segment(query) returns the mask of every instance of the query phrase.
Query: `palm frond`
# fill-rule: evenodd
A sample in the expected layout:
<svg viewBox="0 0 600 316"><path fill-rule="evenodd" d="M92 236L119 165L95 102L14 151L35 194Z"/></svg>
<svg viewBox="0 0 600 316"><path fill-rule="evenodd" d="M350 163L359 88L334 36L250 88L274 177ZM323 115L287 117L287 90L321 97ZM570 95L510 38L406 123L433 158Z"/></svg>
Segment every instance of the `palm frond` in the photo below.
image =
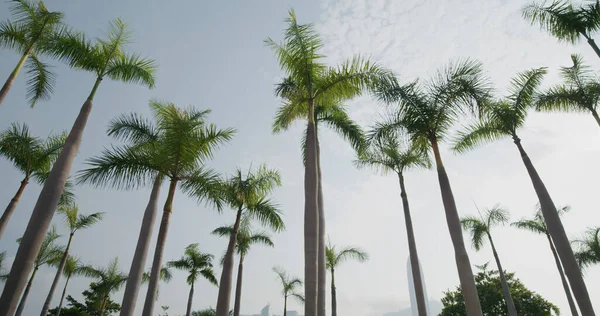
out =
<svg viewBox="0 0 600 316"><path fill-rule="evenodd" d="M348 248L343 248L337 255L335 259L335 261L336 265L337 265L343 262L351 259L356 260L360 262L364 262L368 260L369 257L368 254L359 248L353 247L346 247Z"/></svg>
<svg viewBox="0 0 600 316"><path fill-rule="evenodd" d="M155 74L157 66L154 60L144 58L137 54L133 54L131 55L120 55L116 58L112 59L106 71L106 76L114 80L130 83L142 84L150 88L153 88L155 84Z"/></svg>
<svg viewBox="0 0 600 316"><path fill-rule="evenodd" d="M48 100L53 92L55 84L55 75L47 68L51 68L48 64L41 62L35 54L31 54L26 63L27 71L30 77L27 81L27 95L29 100L29 104L32 109L39 100Z"/></svg>
<svg viewBox="0 0 600 316"><path fill-rule="evenodd" d="M303 303L305 302L305 298L302 294L296 293L291 293L289 296L296 298L299 302Z"/></svg>
<svg viewBox="0 0 600 316"><path fill-rule="evenodd" d="M137 144L158 140L159 136L156 127L148 120L135 113L128 114L124 114L110 121L108 126L107 135L115 138Z"/></svg>
<svg viewBox="0 0 600 316"><path fill-rule="evenodd" d="M504 209L499 205L495 205L494 207L485 210L484 215L483 215L487 222L487 226L490 227L497 225L502 225L508 223L509 221L510 216L508 211Z"/></svg>
<svg viewBox="0 0 600 316"><path fill-rule="evenodd" d="M510 135L503 127L490 120L483 119L482 121L473 124L457 134L453 144L452 150L459 153L464 153L480 145L494 141Z"/></svg>
<svg viewBox="0 0 600 316"><path fill-rule="evenodd" d="M544 67L540 68L532 69L516 74L518 75L511 80L508 99L512 101L515 108L524 111L534 102L538 87L541 83L543 76L547 73L547 69Z"/></svg>
<svg viewBox="0 0 600 316"><path fill-rule="evenodd" d="M572 43L576 43L579 39L579 35L584 35L587 31L586 24L580 13L566 0L556 0L547 6L535 3L528 5L521 11L524 18L533 24L538 24L541 28L546 30L554 36L560 41Z"/></svg>
<svg viewBox="0 0 600 316"><path fill-rule="evenodd" d="M212 269L210 268L206 268L199 271L202 276L206 279L212 284L216 286L218 286L218 282L216 278Z"/></svg>
<svg viewBox="0 0 600 316"><path fill-rule="evenodd" d="M185 177L181 183L181 188L184 193L195 198L199 201L215 207L219 212L223 207L223 198L221 190L222 186L220 175L214 170L207 168L200 168Z"/></svg>
<svg viewBox="0 0 600 316"><path fill-rule="evenodd" d="M315 114L317 117L317 121L322 125L326 125L344 138L352 147L355 151L360 152L365 149L366 143L364 132L361 127L354 121L350 118L346 110L341 106L329 106L327 107L318 107Z"/></svg>
<svg viewBox="0 0 600 316"><path fill-rule="evenodd" d="M18 51L22 53L26 51L28 46L27 35L27 31L24 25L22 24L21 24L8 21L4 22L0 22L0 46L5 48Z"/></svg>
<svg viewBox="0 0 600 316"><path fill-rule="evenodd" d="M247 206L247 210L252 217L256 219L263 225L268 227L275 232L279 232L285 230L285 225L281 216L282 213L278 206L271 201L267 199L260 199L260 200Z"/></svg>
<svg viewBox="0 0 600 316"><path fill-rule="evenodd" d="M523 219L516 222L511 223L511 226L524 230L539 234L547 234L547 229L544 223L540 223L540 222L536 220L527 219Z"/></svg>
<svg viewBox="0 0 600 316"><path fill-rule="evenodd" d="M269 235L264 232L258 232L260 233L255 233L250 236L249 239L249 243L252 244L260 243L267 246L274 247L274 244Z"/></svg>
<svg viewBox="0 0 600 316"><path fill-rule="evenodd" d="M469 216L470 217L465 217L461 219L461 225L463 229L469 231L471 237L471 241L473 246L475 250L479 251L486 241L487 235L489 233L489 229L483 221L477 217L473 217Z"/></svg>
<svg viewBox="0 0 600 316"><path fill-rule="evenodd" d="M224 227L219 227L215 229L211 232L211 234L220 236L222 237L226 236L228 237L229 235L230 237L233 232L233 226L222 226Z"/></svg>
<svg viewBox="0 0 600 316"><path fill-rule="evenodd" d="M307 102L299 101L295 99L286 99L281 107L277 110L274 121L272 127L273 133L278 133L289 128L294 121L301 119L306 118L308 113Z"/></svg>

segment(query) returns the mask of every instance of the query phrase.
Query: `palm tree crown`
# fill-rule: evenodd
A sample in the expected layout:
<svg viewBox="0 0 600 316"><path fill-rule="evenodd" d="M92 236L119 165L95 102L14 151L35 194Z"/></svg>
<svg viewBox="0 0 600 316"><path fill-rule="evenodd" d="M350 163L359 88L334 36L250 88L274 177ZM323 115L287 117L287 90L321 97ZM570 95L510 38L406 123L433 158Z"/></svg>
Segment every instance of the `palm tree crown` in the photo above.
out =
<svg viewBox="0 0 600 316"><path fill-rule="evenodd" d="M469 216L461 218L461 224L465 230L469 230L471 237L471 241L474 248L475 248L478 252L488 239L492 227L506 224L509 220L509 213L498 205L497 205L490 209L486 209L479 217Z"/></svg>
<svg viewBox="0 0 600 316"><path fill-rule="evenodd" d="M274 267L273 270L277 275L281 282L282 288L282 293L286 299L288 297L293 297L302 302L305 300L303 295L298 293L298 289L303 283L301 279L296 277L292 277L288 275L288 273L279 267Z"/></svg>
<svg viewBox="0 0 600 316"><path fill-rule="evenodd" d="M326 261L327 269L331 270L335 270L340 264L346 261L352 259L360 261L358 262L363 262L367 261L369 257L367 253L358 248L354 247L347 247L343 248L338 251L335 246L328 245L326 249Z"/></svg>
<svg viewBox="0 0 600 316"><path fill-rule="evenodd" d="M185 248L184 256L178 260L167 262L166 266L189 272L187 279L188 285L193 285L197 280L199 276L202 276L214 285L218 284L217 280L214 275L212 261L214 257L212 254L205 254L200 252L198 243L194 243Z"/></svg>
<svg viewBox="0 0 600 316"><path fill-rule="evenodd" d="M101 267L95 268L90 266L86 266L82 267L82 272L88 277L97 279L96 286L98 293L102 295L103 298L108 298L110 295L112 293L119 290L125 283L127 279L127 275L122 272L119 268L118 258L113 258L106 267Z"/></svg>
<svg viewBox="0 0 600 316"><path fill-rule="evenodd" d="M594 228L590 228L585 234L583 238L574 240L573 242L579 249L575 252L575 256L577 261L582 268L585 268L595 264L600 264L600 227L596 227Z"/></svg>
<svg viewBox="0 0 600 316"><path fill-rule="evenodd" d="M76 231L87 228L93 225L102 220L104 213L102 212L98 212L87 215L79 214L79 210L77 205L72 203L73 204L63 205L58 208L57 212L65 216L65 221L69 229L70 234L74 234Z"/></svg>
<svg viewBox="0 0 600 316"><path fill-rule="evenodd" d="M270 236L265 231L253 231L252 229L251 216L246 215L241 218L236 241L236 252L241 258L245 258L251 246L255 244L261 244L274 247L274 243L272 241ZM230 237L233 232L234 227L232 226L225 226L219 227L213 230L212 234L224 237Z"/></svg>
<svg viewBox="0 0 600 316"><path fill-rule="evenodd" d="M536 207L537 210L532 218L528 219L527 218L519 220L519 221L511 223L511 226L538 234L549 235L548 229L545 222L542 214L540 208L539 203ZM560 216L570 211L571 207L567 205L557 208L557 211Z"/></svg>
<svg viewBox="0 0 600 316"><path fill-rule="evenodd" d="M431 161L427 152L411 143L406 144L402 144L399 138L392 135L384 135L378 140L373 142L368 151L359 154L355 164L358 168L367 167L371 167L384 174L393 172L399 175L404 173L405 170L413 167L420 168L431 168Z"/></svg>

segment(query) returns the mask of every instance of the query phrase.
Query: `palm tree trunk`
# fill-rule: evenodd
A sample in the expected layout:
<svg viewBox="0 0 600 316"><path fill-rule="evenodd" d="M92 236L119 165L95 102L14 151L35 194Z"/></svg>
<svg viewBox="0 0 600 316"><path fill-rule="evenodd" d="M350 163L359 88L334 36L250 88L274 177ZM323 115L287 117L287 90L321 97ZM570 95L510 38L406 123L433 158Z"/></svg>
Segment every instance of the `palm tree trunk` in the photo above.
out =
<svg viewBox="0 0 600 316"><path fill-rule="evenodd" d="M192 283L191 285L188 298L186 313L186 316L190 316L191 314L192 305L193 299L194 290L194 286Z"/></svg>
<svg viewBox="0 0 600 316"><path fill-rule="evenodd" d="M409 204L405 187L403 173L398 173L401 191L401 195L403 207L409 250L409 254L415 292L418 314L420 316L427 316L426 299L424 292L423 281L421 278L421 274L416 244L416 240L412 223L412 218L410 212Z"/></svg>
<svg viewBox="0 0 600 316"><path fill-rule="evenodd" d="M66 294L66 290L70 279L70 276L68 276L65 283L61 297L58 307L57 313L56 316L60 316L64 299Z"/></svg>
<svg viewBox="0 0 600 316"><path fill-rule="evenodd" d="M24 190L28 183L28 176L22 180L18 190L9 203L4 212L0 218L0 239L1 239L6 228L9 220L17 205Z"/></svg>
<svg viewBox="0 0 600 316"><path fill-rule="evenodd" d="M332 267L331 272L331 295L332 301L331 299L332 316L337 316L337 296L335 282L334 274L334 270Z"/></svg>
<svg viewBox="0 0 600 316"><path fill-rule="evenodd" d="M3 104L2 103L9 91L20 70L30 54L30 50L27 50L21 57L18 63L7 79L3 86L0 90L0 104Z"/></svg>
<svg viewBox="0 0 600 316"><path fill-rule="evenodd" d="M439 183L445 212L447 223L454 249L456 262L462 291L468 316L481 316L483 315L469 257L465 247L458 212L447 173L441 159L437 138L433 137L430 139L436 162Z"/></svg>
<svg viewBox="0 0 600 316"><path fill-rule="evenodd" d="M549 233L562 263L582 315L588 316L594 316L595 314L582 274L577 263L564 228L549 193L527 154L522 147L520 139L515 135L513 139L521 155L521 157L528 172L540 203L540 207Z"/></svg>
<svg viewBox="0 0 600 316"><path fill-rule="evenodd" d="M154 182L149 200L144 213L139 235L128 277L122 302L122 306L120 312L120 316L132 316L134 312L135 307L147 256L157 212L158 199L162 182L162 176L157 175Z"/></svg>
<svg viewBox="0 0 600 316"><path fill-rule="evenodd" d="M570 288L567 280L564 273L560 260L553 243L551 238L549 234L546 234L547 239L548 239L553 256L560 276L564 291L565 291L572 316L578 316L578 311L576 305L572 296Z"/></svg>
<svg viewBox="0 0 600 316"><path fill-rule="evenodd" d="M244 260L243 256L240 256L240 262L239 262L237 278L236 291L234 307L234 316L240 316L241 300L242 287L243 273L243 260Z"/></svg>
<svg viewBox="0 0 600 316"><path fill-rule="evenodd" d="M592 48L597 55L599 58L600 56L600 50L596 43L595 43L594 39L593 39L585 34L584 35L586 38L588 43Z"/></svg>
<svg viewBox="0 0 600 316"><path fill-rule="evenodd" d="M500 262L499 256L497 252L492 238L488 232L488 238L490 242L499 273L500 280L501 282L501 286L504 298L507 305L508 313L509 316L517 316L517 310L511 295L507 280Z"/></svg>
<svg viewBox="0 0 600 316"><path fill-rule="evenodd" d="M317 316L318 278L318 238L319 230L318 197L318 177L316 149L316 139L313 101L309 99L308 110L307 136L306 145L306 160L304 185L305 193L304 226L305 278L305 316Z"/></svg>
<svg viewBox="0 0 600 316"><path fill-rule="evenodd" d="M50 224L71 169L72 163L78 151L86 124L92 108L93 98L102 79L98 77L90 94L84 103L66 140L62 150L54 164L38 198L18 249L0 300L0 315L12 315L25 285L25 280L33 268L35 259Z"/></svg>
<svg viewBox="0 0 600 316"><path fill-rule="evenodd" d="M100 311L99 312L99 316L103 316L104 314L104 312L106 308L107 302L109 298L109 297L107 294L103 299Z"/></svg>
<svg viewBox="0 0 600 316"><path fill-rule="evenodd" d="M172 210L173 202L178 180L176 178L172 178L169 187L168 196L163 209L163 214L160 226L152 265L150 278L144 305L142 316L152 316L154 312L153 310L156 299L158 284L164 249L166 241L169 223Z"/></svg>
<svg viewBox="0 0 600 316"><path fill-rule="evenodd" d="M237 213L236 218L225 255L223 263L223 267L219 283L219 289L216 307L216 316L228 316L230 305L230 298L232 283L232 279L234 259L234 254L242 212L242 206L239 206Z"/></svg>
<svg viewBox="0 0 600 316"><path fill-rule="evenodd" d="M286 316L287 312L287 295L284 295L284 307L283 316Z"/></svg>
<svg viewBox="0 0 600 316"><path fill-rule="evenodd" d="M72 232L69 236L68 242L55 276L49 292L46 299L41 312L40 316L47 316L54 293L62 275L64 270L65 265L69 255L69 251L70 247L73 237L74 233Z"/></svg>
<svg viewBox="0 0 600 316"><path fill-rule="evenodd" d="M319 225L318 232L319 230L318 241L318 273L318 287L317 294L318 292L317 305L317 316L326 316L326 279L327 275L325 251L326 245L326 241L325 218L323 196L322 177L320 155L320 146L318 138L318 131L315 123L316 154L317 156L318 188L318 221Z"/></svg>
<svg viewBox="0 0 600 316"><path fill-rule="evenodd" d="M21 316L24 309L25 304L32 286L32 283L35 277L39 267L35 267L31 276L28 282L24 292L14 316Z"/></svg>
<svg viewBox="0 0 600 316"><path fill-rule="evenodd" d="M600 117L597 112L597 111L592 109L591 111L592 115L599 126L600 126Z"/></svg>

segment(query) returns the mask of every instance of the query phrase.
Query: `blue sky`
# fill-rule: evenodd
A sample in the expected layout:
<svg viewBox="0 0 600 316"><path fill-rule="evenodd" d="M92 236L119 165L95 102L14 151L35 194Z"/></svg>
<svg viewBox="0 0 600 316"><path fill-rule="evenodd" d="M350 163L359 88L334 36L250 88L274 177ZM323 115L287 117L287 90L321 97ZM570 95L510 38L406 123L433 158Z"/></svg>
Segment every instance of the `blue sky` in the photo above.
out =
<svg viewBox="0 0 600 316"><path fill-rule="evenodd" d="M262 42L267 36L280 40L288 8L294 8L301 23L314 22L323 37L328 63L335 64L356 54L369 56L397 72L402 81L428 76L454 58L472 57L481 60L501 96L515 72L544 65L550 68L544 87L557 82L557 67L570 64L569 53L580 53L591 66L600 67L600 62L588 46L561 44L520 18L521 0L479 2L474 0L426 1L357 0L208 2L204 1L107 1L48 2L49 8L66 13L66 22L92 36L101 36L111 19L121 17L130 25L135 40L128 48L158 61L157 85L154 90L105 80L98 91L73 172L84 167L84 160L112 143L105 133L107 121L121 113L136 112L149 115L147 103L150 98L164 99L181 106L192 105L213 110L209 120L221 127L235 127L239 131L233 141L219 151L209 165L224 173L262 162L281 171L284 185L273 194L284 211L288 231L274 236L275 249L255 247L246 259L242 313L253 314L270 302L272 311L280 313L283 304L272 266L281 265L294 275L303 276L302 244L303 175L299 147L302 128L301 124L280 135L272 135L270 126L279 101L272 95L273 86L282 76L273 54ZM369 263L347 263L336 274L339 314L351 316L377 316L409 306L406 272L407 248L397 180L354 168L351 148L330 132L325 132L321 141L328 236L334 244L359 246L371 254ZM595 201L600 137L597 126L589 114L532 114L520 136L557 204L570 204L574 211L563 220L570 235L576 238L588 226L600 225ZM536 198L514 145L506 139L459 157L445 150L443 154L461 215L475 214L474 200L481 208L499 203L507 207L515 220L532 214ZM118 255L123 271L128 270L149 190L118 191L80 186L76 191L81 212L107 212L104 222L77 235L72 251L89 264L104 265ZM439 300L445 290L456 287L458 279L434 171L415 171L406 176L421 261L430 298ZM51 60L58 78L53 98L30 109L25 100L25 76L22 72L0 109L0 130L14 122L26 122L36 135L43 136L69 128L93 84L93 74L73 71ZM497 247L506 269L566 312L568 307L545 239L507 227L494 231ZM188 244L198 242L203 250L220 256L227 242L208 234L213 228L233 222L234 212L227 210L220 214L177 192L164 259L177 259ZM40 188L32 183L26 190L0 246L12 258L16 250L16 241L26 225ZM176 272L173 282L162 286L157 306L168 305L172 314L184 313L188 290L183 272ZM46 267L38 274L24 314L38 313L55 272ZM383 112L381 106L365 97L348 103L352 117L367 127ZM0 173L3 179L0 201L9 202L22 177L7 161L0 161ZM193 309L215 306L216 288L200 280L196 285ZM0 49L0 75L7 76L19 59L15 53ZM90 281L79 277L71 282L68 292L78 299ZM479 252L471 251L472 264L481 264L493 260L489 248ZM600 267L591 267L586 273L587 281L600 278ZM600 285L588 281L591 297L600 297ZM0 3L0 21L8 18L8 3ZM142 291L136 312L141 314ZM59 229L65 231L60 219L55 220ZM291 308L301 310L301 306L293 302ZM120 301L121 291L113 299Z"/></svg>

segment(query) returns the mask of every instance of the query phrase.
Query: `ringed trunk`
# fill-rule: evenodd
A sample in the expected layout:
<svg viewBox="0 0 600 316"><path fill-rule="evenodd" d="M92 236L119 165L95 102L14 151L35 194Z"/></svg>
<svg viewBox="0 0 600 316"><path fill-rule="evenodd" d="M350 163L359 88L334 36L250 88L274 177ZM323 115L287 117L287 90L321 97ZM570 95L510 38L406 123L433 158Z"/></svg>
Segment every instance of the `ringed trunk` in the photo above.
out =
<svg viewBox="0 0 600 316"><path fill-rule="evenodd" d="M305 285L305 316L317 316L318 278L318 243L319 235L318 192L318 177L316 149L316 140L314 114L314 104L312 100L309 100L306 148L306 159L304 185L305 193L304 225Z"/></svg>
<svg viewBox="0 0 600 316"><path fill-rule="evenodd" d="M62 150L53 166L36 203L14 260L0 300L0 315L12 315L15 310L18 300L24 288L27 277L32 271L36 257L52 219L71 169L72 163L78 151L86 124L91 111L94 95L102 79L98 78L90 94L84 103L66 140Z"/></svg>
<svg viewBox="0 0 600 316"><path fill-rule="evenodd" d="M29 180L28 176L22 180L18 190L9 203L4 212L0 218L0 239L1 239L6 228L9 220L15 209L26 186L27 186Z"/></svg>
<svg viewBox="0 0 600 316"><path fill-rule="evenodd" d="M235 222L229 241L225 256L219 284L219 288L216 311L216 316L228 316L230 304L230 298L232 283L234 253L237 240L237 236L241 219L242 211L242 205L238 209Z"/></svg>
<svg viewBox="0 0 600 316"><path fill-rule="evenodd" d="M331 272L331 295L332 299L331 304L332 312L332 316L337 316L337 296L335 282L334 274L334 270L332 267Z"/></svg>
<svg viewBox="0 0 600 316"><path fill-rule="evenodd" d="M504 298L507 305L508 313L511 316L517 316L517 311L513 300L510 291L505 274L500 262L499 256L497 252L492 238L490 234L488 234L488 238L490 242L499 273L500 280L501 282L501 286Z"/></svg>
<svg viewBox="0 0 600 316"><path fill-rule="evenodd" d="M323 196L322 175L321 171L320 150L320 146L318 138L318 131L315 123L315 131L317 163L318 181L318 221L319 225L318 230L318 256L317 254L318 262L318 285L317 316L326 316L326 279L327 275L325 251L326 247L326 239L325 218Z"/></svg>
<svg viewBox="0 0 600 316"><path fill-rule="evenodd" d="M60 316L63 304L64 299L66 294L66 290L70 279L70 276L68 276L65 283L61 297L58 307L58 310L56 316Z"/></svg>
<svg viewBox="0 0 600 316"><path fill-rule="evenodd" d="M193 299L194 289L194 285L192 284L190 288L188 299L186 312L186 316L190 316L191 314L192 305Z"/></svg>
<svg viewBox="0 0 600 316"><path fill-rule="evenodd" d="M546 234L547 239L548 239L553 256L560 276L564 291L565 291L572 316L578 316L578 311L575 303L573 299L569 285L564 273L560 260L549 234Z"/></svg>
<svg viewBox="0 0 600 316"><path fill-rule="evenodd" d="M145 264L150 243L157 212L158 199L162 182L162 177L157 175L154 182L149 200L144 213L137 243L127 281L123 298L122 305L120 312L120 316L133 316L142 278Z"/></svg>
<svg viewBox="0 0 600 316"><path fill-rule="evenodd" d="M28 282L22 297L19 304L16 313L13 315L17 316L21 316L23 312L25 304L32 286L32 283L35 277L39 267L35 267L31 276Z"/></svg>
<svg viewBox="0 0 600 316"><path fill-rule="evenodd" d="M40 316L47 316L54 293L62 275L64 270L65 265L69 255L70 246L75 232L71 232L69 236L68 242L55 276L52 284L44 304L41 312Z"/></svg>
<svg viewBox="0 0 600 316"><path fill-rule="evenodd" d="M465 301L466 311L468 316L481 316L483 315L469 257L465 246L457 208L455 202L448 176L442 162L436 136L430 139L436 162L439 183L445 212L447 223L454 249L456 262L463 296Z"/></svg>
<svg viewBox="0 0 600 316"><path fill-rule="evenodd" d="M7 79L3 86L0 90L0 104L3 104L2 103L9 91L20 70L30 54L30 50L27 50L21 57L15 68L11 73Z"/></svg>
<svg viewBox="0 0 600 316"><path fill-rule="evenodd" d="M513 139L521 155L522 159L531 179L535 191L540 203L540 207L549 233L554 244L568 279L582 315L590 316L594 316L595 314L583 277L574 255L568 238L550 195L527 154L522 147L520 139L515 135Z"/></svg>
<svg viewBox="0 0 600 316"><path fill-rule="evenodd" d="M243 271L243 256L240 256L240 260L238 268L237 280L236 289L236 293L234 307L234 316L240 316L241 300L242 287Z"/></svg>

